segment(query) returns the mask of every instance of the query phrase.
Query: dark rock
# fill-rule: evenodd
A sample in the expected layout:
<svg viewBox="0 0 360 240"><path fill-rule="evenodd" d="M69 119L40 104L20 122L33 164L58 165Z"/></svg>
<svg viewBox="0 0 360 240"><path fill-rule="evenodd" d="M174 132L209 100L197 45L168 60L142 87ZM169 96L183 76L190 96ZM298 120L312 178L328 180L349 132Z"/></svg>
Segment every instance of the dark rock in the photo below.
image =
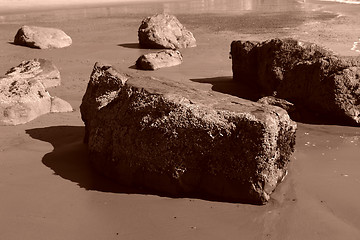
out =
<svg viewBox="0 0 360 240"><path fill-rule="evenodd" d="M176 66L182 63L182 54L177 50L166 50L158 52L146 54L139 57L137 61L136 60L136 65L138 69L147 70L155 70L160 68Z"/></svg>
<svg viewBox="0 0 360 240"><path fill-rule="evenodd" d="M42 82L45 88L48 88L58 86L61 84L61 79L59 70L57 69L51 61L44 59L32 59L34 60L24 61L19 65L10 69L5 75L8 76L16 76L21 75L25 76L34 80L38 80Z"/></svg>
<svg viewBox="0 0 360 240"><path fill-rule="evenodd" d="M291 121L286 111L280 108L261 104L219 93L200 90L176 80L120 74L110 66L96 63L80 108L85 127L85 141L88 145L90 159L95 168L124 185L143 188L175 196L192 196L229 201L248 202L262 204L268 201L271 193L286 174L288 164L295 142L296 123Z"/></svg>
<svg viewBox="0 0 360 240"><path fill-rule="evenodd" d="M150 17L145 18L142 22L139 28L138 33L139 43L141 47L148 48L162 48L175 49L191 47L196 47L196 41L192 33L185 28L178 20L175 16L166 14L157 14Z"/></svg>
<svg viewBox="0 0 360 240"><path fill-rule="evenodd" d="M231 45L231 50L233 74L233 78L241 83L251 85L264 95L276 96L278 98L285 99L295 104L296 108L306 109L311 112L319 114L328 119L333 123L356 125L360 125L360 71L358 59L354 58L336 56L330 51L313 44L301 42L291 39L274 39L264 42L234 41Z"/></svg>
<svg viewBox="0 0 360 240"><path fill-rule="evenodd" d="M51 112L51 108L57 111L72 111L71 106L65 105L57 100L53 101L51 97L43 83L53 83L51 79L46 79L47 75L49 77L57 76L56 71L46 71L50 69L45 67L45 71L41 66L40 62L49 64L48 60L35 61L30 61L24 62L18 66L9 70L5 77L0 79L0 125L16 125L28 122L36 118L41 115Z"/></svg>
<svg viewBox="0 0 360 240"><path fill-rule="evenodd" d="M45 49L54 48L61 48L70 46L72 43L72 39L65 33L60 29L40 27L34 26L22 26L18 31L14 39L14 44L19 45L25 46L33 48Z"/></svg>

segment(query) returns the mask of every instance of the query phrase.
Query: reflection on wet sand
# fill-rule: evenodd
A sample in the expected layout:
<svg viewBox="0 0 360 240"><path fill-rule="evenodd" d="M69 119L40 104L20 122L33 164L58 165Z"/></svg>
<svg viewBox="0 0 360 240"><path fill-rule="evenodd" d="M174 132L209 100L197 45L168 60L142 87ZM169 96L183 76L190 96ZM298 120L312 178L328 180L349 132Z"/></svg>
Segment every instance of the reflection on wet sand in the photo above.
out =
<svg viewBox="0 0 360 240"><path fill-rule="evenodd" d="M301 9L301 4L294 0L287 1L287 0L210 0L182 0L177 1L144 3L136 3L130 4L125 2L116 4L116 3L109 4L106 6L89 5L85 8L80 8L76 6L66 6L66 11L53 9L52 11L38 13L34 12L30 14L28 12L24 11L18 14L0 14L0 23L15 23L22 20L32 21L31 20L40 18L45 22L54 22L63 20L65 15L67 20L76 19L107 17L114 17L119 16L122 14L142 14L157 13L186 14L194 14L213 13L230 15L233 14L240 14L252 12L258 12L269 13L291 11L297 11Z"/></svg>
<svg viewBox="0 0 360 240"><path fill-rule="evenodd" d="M294 10L299 8L299 4L297 1L275 0L245 0L241 1L233 0L192 0L192 1L165 3L163 5L164 11L174 13L178 12L185 13L224 13L228 14L241 13L249 11L274 12L275 11L289 11Z"/></svg>

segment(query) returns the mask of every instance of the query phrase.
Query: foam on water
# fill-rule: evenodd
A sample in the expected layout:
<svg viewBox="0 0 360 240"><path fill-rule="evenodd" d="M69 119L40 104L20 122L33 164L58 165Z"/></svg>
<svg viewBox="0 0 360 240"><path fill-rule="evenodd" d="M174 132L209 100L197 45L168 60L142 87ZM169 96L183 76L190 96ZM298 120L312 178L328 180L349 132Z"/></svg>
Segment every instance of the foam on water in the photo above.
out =
<svg viewBox="0 0 360 240"><path fill-rule="evenodd" d="M360 37L359 40L355 42L354 43L352 48L350 49L353 51L360 53L360 47L359 49L360 43Z"/></svg>
<svg viewBox="0 0 360 240"><path fill-rule="evenodd" d="M360 0L321 0L323 1L336 2L340 3L353 4L360 4Z"/></svg>

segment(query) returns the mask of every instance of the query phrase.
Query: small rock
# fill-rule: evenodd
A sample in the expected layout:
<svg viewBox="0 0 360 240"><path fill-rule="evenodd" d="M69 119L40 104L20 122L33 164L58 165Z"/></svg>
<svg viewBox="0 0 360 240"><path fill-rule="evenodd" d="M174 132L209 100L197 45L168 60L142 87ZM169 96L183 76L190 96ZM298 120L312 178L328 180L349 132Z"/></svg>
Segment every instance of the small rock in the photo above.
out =
<svg viewBox="0 0 360 240"><path fill-rule="evenodd" d="M18 31L14 39L14 44L19 45L25 46L33 48L43 49L56 48L62 48L70 46L72 44L72 40L66 33L59 29L33 26L22 26Z"/></svg>
<svg viewBox="0 0 360 240"><path fill-rule="evenodd" d="M289 113L293 112L295 111L295 107L293 103L290 102L283 99L278 98L271 96L267 96L262 98L257 101L259 103L271 105L280 107L287 111Z"/></svg>
<svg viewBox="0 0 360 240"><path fill-rule="evenodd" d="M55 97L51 97L51 105L50 112L54 113L67 112L72 112L73 110L72 106L67 102L61 99L62 98Z"/></svg>
<svg viewBox="0 0 360 240"><path fill-rule="evenodd" d="M179 21L175 16L166 14L157 14L150 17L145 18L142 22L139 28L138 33L139 43L142 47L147 48L160 48L175 49L191 47L196 47L196 40L191 32L186 29Z"/></svg>
<svg viewBox="0 0 360 240"><path fill-rule="evenodd" d="M159 52L146 54L139 57L137 61L136 60L136 65L138 69L147 70L155 70L161 68L174 66L178 65L182 63L182 54L177 50L165 50Z"/></svg>

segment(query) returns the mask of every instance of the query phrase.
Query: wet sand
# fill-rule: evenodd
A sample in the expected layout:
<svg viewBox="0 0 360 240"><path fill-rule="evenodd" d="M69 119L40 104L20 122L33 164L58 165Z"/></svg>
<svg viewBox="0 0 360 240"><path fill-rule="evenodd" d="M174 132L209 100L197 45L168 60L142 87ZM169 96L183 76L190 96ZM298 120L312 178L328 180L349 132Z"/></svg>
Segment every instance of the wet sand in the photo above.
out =
<svg viewBox="0 0 360 240"><path fill-rule="evenodd" d="M86 148L82 142L84 130L79 108L93 66L96 61L105 61L126 72L139 72L131 67L139 55L151 51L137 48L137 29L143 17L162 11L176 14L182 23L195 34L198 44L196 48L182 50L184 61L182 65L153 72L140 72L147 75L182 79L205 89L237 95L236 85L231 81L231 61L228 56L231 41L237 39L263 40L274 37L295 37L320 44L344 55L359 55L352 47L359 38L359 11L346 4L317 2L303 3L284 1L226 1L189 1L179 3L123 4L101 8L81 8L44 12L0 14L0 75L23 60L39 57L50 59L59 69L62 76L62 86L50 89L50 93L69 101L76 111L69 113L44 115L27 124L16 126L0 126L0 239L198 239L360 239L360 207L358 203L360 196L360 161L360 129L355 127L315 125L299 123L296 148L287 178L278 187L272 196L272 200L265 206L217 202L189 198L175 199L120 187L94 172L88 164ZM38 50L12 45L13 38L18 28L24 24L61 28L73 38L73 44L70 48L47 50Z"/></svg>

